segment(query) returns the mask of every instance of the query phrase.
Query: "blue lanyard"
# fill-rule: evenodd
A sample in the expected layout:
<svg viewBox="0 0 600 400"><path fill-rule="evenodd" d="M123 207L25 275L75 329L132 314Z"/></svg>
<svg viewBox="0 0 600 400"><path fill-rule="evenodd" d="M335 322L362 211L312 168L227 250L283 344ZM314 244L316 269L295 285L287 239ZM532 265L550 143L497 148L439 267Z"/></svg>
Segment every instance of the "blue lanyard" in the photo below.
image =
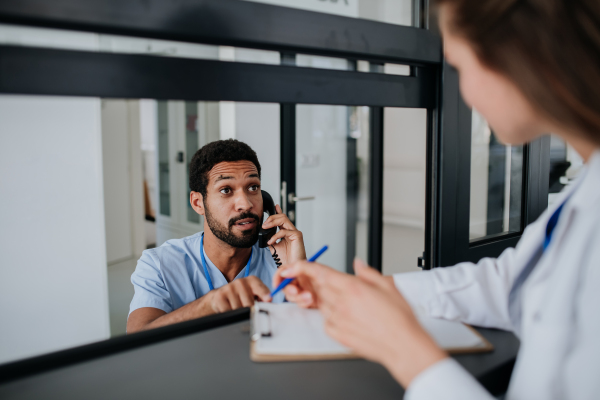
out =
<svg viewBox="0 0 600 400"><path fill-rule="evenodd" d="M202 264L209 288L211 291L215 289L214 288L210 274L206 265L203 248L203 234L202 234L200 246L200 253ZM246 266L246 270L244 276L245 278L249 276L250 265L251 265L253 249L251 247L251 252L250 257Z"/></svg>
<svg viewBox="0 0 600 400"><path fill-rule="evenodd" d="M562 210L568 199L568 197L554 212L548 221L545 238L543 245L543 250L546 251L549 246L555 229L559 219L560 213L561 215Z"/></svg>

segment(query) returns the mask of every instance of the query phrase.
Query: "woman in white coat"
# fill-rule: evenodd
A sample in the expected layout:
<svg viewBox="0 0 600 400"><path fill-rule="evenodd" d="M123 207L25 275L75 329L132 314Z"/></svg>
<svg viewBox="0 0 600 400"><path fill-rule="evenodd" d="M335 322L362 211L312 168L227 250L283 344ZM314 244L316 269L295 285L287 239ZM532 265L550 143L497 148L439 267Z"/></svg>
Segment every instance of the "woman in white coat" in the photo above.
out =
<svg viewBox="0 0 600 400"><path fill-rule="evenodd" d="M462 321L474 325L512 330L521 340L521 346L507 395L508 399L600 399L600 142L600 0L436 0L446 59L460 74L461 91L466 102L483 114L500 140L507 144L520 145L552 131L567 142L586 160L586 166L579 178L536 222L527 227L516 248L507 249L498 259L483 259L478 264L464 263L451 267L384 277L359 261L355 262L356 277L340 273L322 265L299 262L280 269L274 281L274 287L285 277L298 278L285 291L287 298L305 307L318 307L325 316L327 333L363 356L384 365L401 385L407 388L406 399L483 399L492 397L432 340L418 323L409 305L425 310L432 316Z"/></svg>

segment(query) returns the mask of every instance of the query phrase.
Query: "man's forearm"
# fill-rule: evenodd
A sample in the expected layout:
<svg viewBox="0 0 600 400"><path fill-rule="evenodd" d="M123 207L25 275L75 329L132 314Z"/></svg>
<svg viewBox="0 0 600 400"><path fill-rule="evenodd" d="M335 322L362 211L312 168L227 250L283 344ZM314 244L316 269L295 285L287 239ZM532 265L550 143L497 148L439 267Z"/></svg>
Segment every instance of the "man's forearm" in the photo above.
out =
<svg viewBox="0 0 600 400"><path fill-rule="evenodd" d="M210 315L214 313L210 305L210 298L209 300L210 293L206 294L206 295L171 312L163 315L144 325L140 330L148 330L190 320Z"/></svg>

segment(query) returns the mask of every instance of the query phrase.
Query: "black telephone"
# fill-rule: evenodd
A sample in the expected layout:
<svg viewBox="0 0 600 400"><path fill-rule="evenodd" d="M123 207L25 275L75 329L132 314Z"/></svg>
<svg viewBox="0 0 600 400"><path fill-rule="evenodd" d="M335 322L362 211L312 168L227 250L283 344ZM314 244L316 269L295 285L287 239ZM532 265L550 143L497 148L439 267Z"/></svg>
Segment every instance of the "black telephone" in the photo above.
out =
<svg viewBox="0 0 600 400"><path fill-rule="evenodd" d="M268 229L262 229L262 226L259 230L259 236L258 240L260 248L264 248L268 247L268 242L273 236L277 232L277 228L275 227ZM267 213L269 217L276 214L275 204L270 194L263 190L261 190L263 201L263 213ZM273 248L273 252L272 256L278 268L282 264L273 246L270 246Z"/></svg>

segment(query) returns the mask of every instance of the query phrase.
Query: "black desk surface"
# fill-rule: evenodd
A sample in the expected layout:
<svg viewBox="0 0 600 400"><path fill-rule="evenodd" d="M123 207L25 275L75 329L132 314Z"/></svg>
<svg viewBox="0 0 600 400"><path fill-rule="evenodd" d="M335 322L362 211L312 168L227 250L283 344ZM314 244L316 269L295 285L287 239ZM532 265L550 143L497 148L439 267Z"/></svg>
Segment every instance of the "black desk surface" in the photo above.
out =
<svg viewBox="0 0 600 400"><path fill-rule="evenodd" d="M353 360L318 362L272 363L252 363L249 358L248 320L217 328L171 339L54 369L0 385L0 399L118 399L122 398L149 399L303 399L402 399L403 390L382 366L363 360ZM509 373L520 343L511 333L480 328L481 333L496 347L493 353L454 356L460 363L483 383L495 382L496 375Z"/></svg>

